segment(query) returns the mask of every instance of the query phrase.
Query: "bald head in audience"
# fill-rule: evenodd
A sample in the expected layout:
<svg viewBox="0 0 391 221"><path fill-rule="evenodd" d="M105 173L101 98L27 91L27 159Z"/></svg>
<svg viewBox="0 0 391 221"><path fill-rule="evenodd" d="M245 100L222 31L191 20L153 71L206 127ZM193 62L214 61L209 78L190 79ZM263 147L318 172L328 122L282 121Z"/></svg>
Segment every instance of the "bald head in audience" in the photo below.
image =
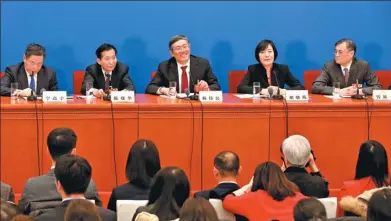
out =
<svg viewBox="0 0 391 221"><path fill-rule="evenodd" d="M237 177L237 176L241 171L242 167L241 169L239 158L237 154L233 152L229 151L223 151L219 153L215 156L214 162L214 166L213 171L215 178L219 181L217 182L230 181L236 181Z"/></svg>

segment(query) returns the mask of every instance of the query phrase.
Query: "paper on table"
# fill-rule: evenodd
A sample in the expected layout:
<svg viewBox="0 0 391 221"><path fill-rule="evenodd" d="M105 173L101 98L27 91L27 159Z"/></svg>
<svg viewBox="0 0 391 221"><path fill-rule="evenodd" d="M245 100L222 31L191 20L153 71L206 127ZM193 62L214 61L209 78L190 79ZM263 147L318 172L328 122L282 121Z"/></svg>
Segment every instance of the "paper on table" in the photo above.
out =
<svg viewBox="0 0 391 221"><path fill-rule="evenodd" d="M182 98L182 99L187 97L188 96L184 93L177 93L176 97L178 98ZM160 95L160 97L168 98L172 98L170 96L164 95ZM194 93L190 93L189 96L195 95L194 94Z"/></svg>
<svg viewBox="0 0 391 221"><path fill-rule="evenodd" d="M254 95L252 94L234 94L234 96L235 96L242 99L245 98L253 98ZM270 96L266 95L259 95L260 98L267 98Z"/></svg>
<svg viewBox="0 0 391 221"><path fill-rule="evenodd" d="M324 95L324 97L328 98L333 99L333 95ZM351 98L351 96L346 95L344 95L340 97L344 98Z"/></svg>

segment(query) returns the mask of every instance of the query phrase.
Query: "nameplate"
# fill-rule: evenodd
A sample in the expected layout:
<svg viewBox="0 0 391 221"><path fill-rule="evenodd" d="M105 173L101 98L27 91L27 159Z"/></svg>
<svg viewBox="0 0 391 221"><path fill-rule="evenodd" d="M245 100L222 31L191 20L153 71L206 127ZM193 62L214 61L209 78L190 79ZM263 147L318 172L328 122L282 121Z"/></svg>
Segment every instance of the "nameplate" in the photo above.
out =
<svg viewBox="0 0 391 221"><path fill-rule="evenodd" d="M222 91L200 91L199 94L199 101L204 102L222 102L223 100L223 96Z"/></svg>
<svg viewBox="0 0 391 221"><path fill-rule="evenodd" d="M373 90L373 92L372 96L373 100L391 100L391 90Z"/></svg>
<svg viewBox="0 0 391 221"><path fill-rule="evenodd" d="M286 90L286 92L285 97L287 101L309 101L308 90Z"/></svg>
<svg viewBox="0 0 391 221"><path fill-rule="evenodd" d="M65 91L43 91L42 94L42 99L43 103L67 103L67 92Z"/></svg>
<svg viewBox="0 0 391 221"><path fill-rule="evenodd" d="M134 103L135 101L135 95L134 91L111 91L111 101L114 103Z"/></svg>

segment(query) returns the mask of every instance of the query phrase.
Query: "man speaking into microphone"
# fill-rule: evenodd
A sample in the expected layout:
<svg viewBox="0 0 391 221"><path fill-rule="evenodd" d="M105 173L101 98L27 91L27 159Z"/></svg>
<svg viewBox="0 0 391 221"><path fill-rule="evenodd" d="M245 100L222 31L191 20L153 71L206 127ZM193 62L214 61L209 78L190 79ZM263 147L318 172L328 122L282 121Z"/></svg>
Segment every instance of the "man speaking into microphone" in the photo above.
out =
<svg viewBox="0 0 391 221"><path fill-rule="evenodd" d="M23 58L23 62L10 66L5 69L5 76L1 80L1 96L10 96L11 90L11 83L18 83L17 89L14 94L17 96L21 96L40 95L40 91L44 90L49 91L57 91L58 87L58 84L56 76L56 72L52 69L43 65L44 60L46 55L45 48L38 44L33 43L28 45L25 51Z"/></svg>

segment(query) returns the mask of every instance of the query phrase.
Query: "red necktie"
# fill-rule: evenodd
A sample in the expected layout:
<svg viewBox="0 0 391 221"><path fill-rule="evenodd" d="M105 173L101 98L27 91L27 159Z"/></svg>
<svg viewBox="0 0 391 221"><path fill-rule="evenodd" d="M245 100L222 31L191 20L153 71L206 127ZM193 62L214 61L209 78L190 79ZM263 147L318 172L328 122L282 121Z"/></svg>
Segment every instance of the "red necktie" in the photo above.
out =
<svg viewBox="0 0 391 221"><path fill-rule="evenodd" d="M181 82L181 92L184 93L185 89L189 88L188 87L188 79L186 70L187 66L182 66L181 69L182 69Z"/></svg>

